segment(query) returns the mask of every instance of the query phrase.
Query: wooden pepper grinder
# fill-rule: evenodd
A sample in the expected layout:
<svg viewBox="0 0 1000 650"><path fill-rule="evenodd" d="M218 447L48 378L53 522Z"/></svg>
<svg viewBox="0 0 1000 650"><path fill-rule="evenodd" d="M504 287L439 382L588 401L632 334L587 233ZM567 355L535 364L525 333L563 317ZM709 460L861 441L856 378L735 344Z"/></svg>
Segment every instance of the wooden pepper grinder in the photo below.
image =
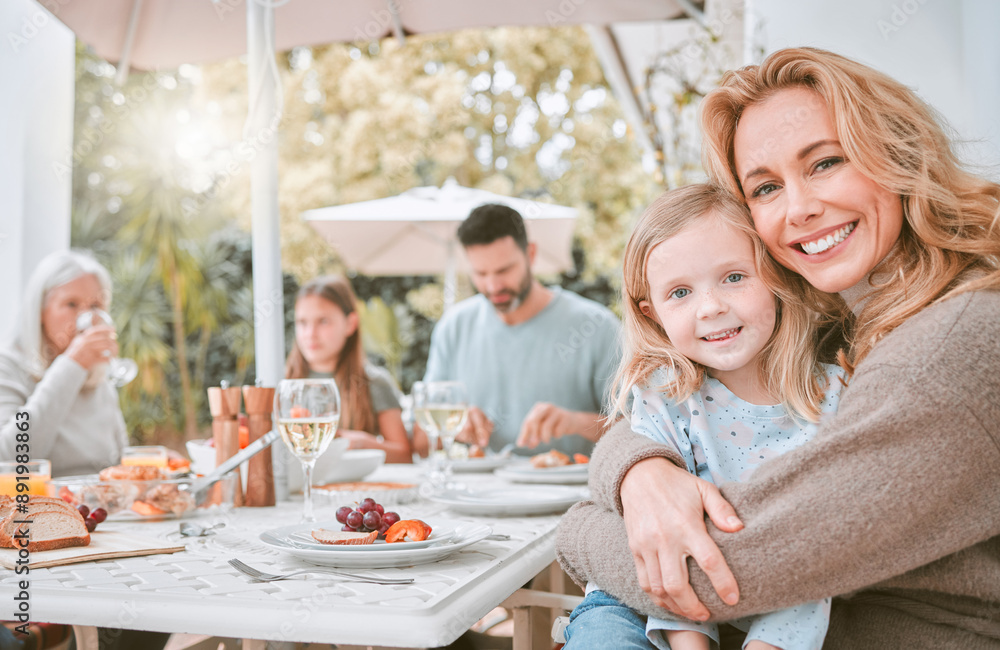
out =
<svg viewBox="0 0 1000 650"><path fill-rule="evenodd" d="M247 488L245 505L253 507L267 507L276 505L274 477L272 461L272 451L270 446L254 455L249 461ZM249 420L249 442L252 443L272 429L273 402L275 389L248 385L242 387L244 401Z"/></svg>
<svg viewBox="0 0 1000 650"><path fill-rule="evenodd" d="M222 382L220 387L211 387L207 389L210 410L213 417L212 427L214 444L216 449L216 463L221 463L239 452L239 429L238 420L241 404L241 391L239 387L228 387L228 382ZM240 471L238 467L234 471L236 475L233 499L233 505L238 507L244 504ZM210 497L211 503L219 503L222 499L222 484L216 484Z"/></svg>

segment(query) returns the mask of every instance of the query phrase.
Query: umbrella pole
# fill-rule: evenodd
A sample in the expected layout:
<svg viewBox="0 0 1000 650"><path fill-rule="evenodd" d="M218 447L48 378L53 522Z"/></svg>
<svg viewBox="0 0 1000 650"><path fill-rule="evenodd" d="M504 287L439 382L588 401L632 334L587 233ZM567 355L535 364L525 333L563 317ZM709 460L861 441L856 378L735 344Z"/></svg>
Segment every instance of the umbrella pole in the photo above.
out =
<svg viewBox="0 0 1000 650"><path fill-rule="evenodd" d="M284 356L284 310L280 247L277 132L282 110L278 103L278 75L266 73L269 68L274 72L274 26L273 7L271 3L252 0L246 3L247 15L249 110L244 139L256 152L251 162L251 201L254 316L256 376L262 386L276 386L283 376ZM284 456L279 452L275 457L275 484L278 500L287 499Z"/></svg>
<svg viewBox="0 0 1000 650"><path fill-rule="evenodd" d="M447 258L444 282L443 299L444 297L444 312L454 305L457 288L457 284L456 257L454 240L449 240L446 245Z"/></svg>

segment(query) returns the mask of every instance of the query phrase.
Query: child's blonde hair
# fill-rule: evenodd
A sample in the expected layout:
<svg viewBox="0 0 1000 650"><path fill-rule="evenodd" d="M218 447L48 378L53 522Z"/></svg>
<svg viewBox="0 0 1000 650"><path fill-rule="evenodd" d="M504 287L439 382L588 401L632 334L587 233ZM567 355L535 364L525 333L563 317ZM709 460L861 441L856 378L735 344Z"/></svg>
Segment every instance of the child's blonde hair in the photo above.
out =
<svg viewBox="0 0 1000 650"><path fill-rule="evenodd" d="M745 234L753 244L756 271L777 299L774 332L760 354L760 381L772 395L780 396L785 407L792 414L813 422L819 420L820 406L826 386L819 360L819 315L807 307L805 296L814 293L811 288L772 260L754 229L748 208L729 192L709 184L695 184L667 192L651 204L637 222L626 248L623 267L622 302L624 338L623 355L614 383L612 415L625 414L631 386L644 384L656 368L666 367L671 378L670 384L658 388L676 402L684 401L702 386L707 368L683 356L674 346L659 323L642 312L639 302L651 299L646 269L650 253L658 245L700 219L715 218Z"/></svg>

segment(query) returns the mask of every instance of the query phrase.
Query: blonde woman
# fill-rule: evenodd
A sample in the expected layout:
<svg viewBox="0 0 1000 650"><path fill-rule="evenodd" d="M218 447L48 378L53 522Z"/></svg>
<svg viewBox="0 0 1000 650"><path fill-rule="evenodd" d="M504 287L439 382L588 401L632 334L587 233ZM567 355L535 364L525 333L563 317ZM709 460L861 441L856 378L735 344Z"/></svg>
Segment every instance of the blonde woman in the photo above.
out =
<svg viewBox="0 0 1000 650"><path fill-rule="evenodd" d="M117 393L105 377L107 359L117 355L118 348L113 328L101 324L77 334L76 321L79 313L96 308L107 311L111 298L111 281L107 270L90 255L76 251L58 251L41 260L25 286L24 302L12 341L0 350L0 458L13 461L20 413L26 413L29 425L31 458L50 460L53 476L95 473L120 461L122 450L128 444L125 424L119 406Z"/></svg>
<svg viewBox="0 0 1000 650"><path fill-rule="evenodd" d="M363 349L355 295L347 279L341 276L322 276L303 285L296 296L295 309L295 340L286 364L286 378L325 377L335 379L341 395L341 423L337 435L350 438L351 448L376 448L386 450L386 463L412 463L412 453L401 415L401 409L392 377L388 372L368 362Z"/></svg>
<svg viewBox="0 0 1000 650"><path fill-rule="evenodd" d="M591 488L595 502L572 510L561 524L557 554L577 581L594 580L621 601L645 614L660 615L662 606L695 620L728 619L826 597L835 597L825 648L995 648L1000 646L1000 382L1000 187L963 170L933 112L904 86L866 66L825 51L803 48L777 51L759 65L729 73L703 103L704 157L712 179L746 202L770 256L817 289L838 296L851 309L855 331L841 361L852 372L836 414L824 422L813 441L765 464L746 482L715 487L677 468L678 456L619 425L605 436L592 463ZM577 627L577 636L597 640L604 634L628 635L632 624Z"/></svg>

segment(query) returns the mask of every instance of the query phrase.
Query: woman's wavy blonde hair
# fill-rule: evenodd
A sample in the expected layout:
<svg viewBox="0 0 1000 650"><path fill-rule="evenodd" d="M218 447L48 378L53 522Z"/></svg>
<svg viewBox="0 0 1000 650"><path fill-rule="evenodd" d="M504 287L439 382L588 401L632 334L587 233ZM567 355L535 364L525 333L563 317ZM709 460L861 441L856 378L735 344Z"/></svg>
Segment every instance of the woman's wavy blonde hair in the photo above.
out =
<svg viewBox="0 0 1000 650"><path fill-rule="evenodd" d="M665 367L672 382L659 388L675 401L683 401L701 387L706 375L706 368L682 355L674 346L659 322L641 312L640 302L650 299L650 287L646 273L649 256L655 247L699 220L715 218L746 235L753 244L756 271L775 296L777 314L774 331L761 353L760 380L770 393L780 397L784 406L790 413L810 421L817 421L826 384L824 374L819 362L822 348L820 321L816 312L808 307L803 296L813 292L803 280L776 264L768 254L754 228L746 205L728 191L707 184L696 184L666 192L648 207L636 224L625 250L622 287L623 335L623 356L613 384L612 418L625 413L632 386L645 384L654 370Z"/></svg>
<svg viewBox="0 0 1000 650"><path fill-rule="evenodd" d="M759 64L725 74L720 87L710 92L702 103L703 163L712 181L738 196L743 196L734 163L734 137L741 114L748 107L790 87L807 87L824 98L846 156L864 175L902 198L904 222L900 239L889 254L873 271L873 289L856 320L849 353L840 359L850 372L881 338L927 306L963 292L1000 287L1000 186L963 169L937 114L904 85L871 68L831 52L810 48L795 48L776 51Z"/></svg>

